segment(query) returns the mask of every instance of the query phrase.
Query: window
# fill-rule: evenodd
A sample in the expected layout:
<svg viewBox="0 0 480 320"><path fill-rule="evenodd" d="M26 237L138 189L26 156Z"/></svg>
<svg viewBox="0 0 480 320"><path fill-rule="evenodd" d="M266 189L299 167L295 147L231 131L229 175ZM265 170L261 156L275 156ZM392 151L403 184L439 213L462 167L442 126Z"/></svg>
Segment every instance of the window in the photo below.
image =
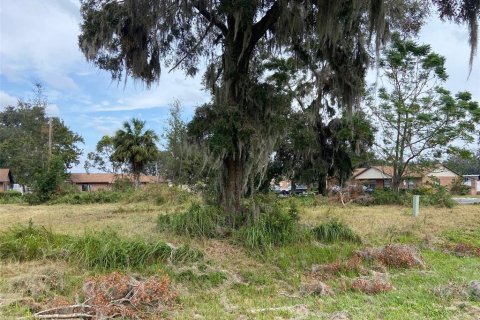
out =
<svg viewBox="0 0 480 320"><path fill-rule="evenodd" d="M384 188L391 188L391 180L389 179L385 179L384 182Z"/></svg>
<svg viewBox="0 0 480 320"><path fill-rule="evenodd" d="M82 184L82 191L91 191L91 185L89 184Z"/></svg>

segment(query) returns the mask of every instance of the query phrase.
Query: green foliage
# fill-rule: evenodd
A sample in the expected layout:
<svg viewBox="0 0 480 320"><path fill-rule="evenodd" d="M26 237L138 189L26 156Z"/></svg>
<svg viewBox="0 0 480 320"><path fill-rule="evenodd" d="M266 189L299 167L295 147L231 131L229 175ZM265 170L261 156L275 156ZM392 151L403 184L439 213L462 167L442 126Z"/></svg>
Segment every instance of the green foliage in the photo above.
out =
<svg viewBox="0 0 480 320"><path fill-rule="evenodd" d="M77 192L61 196L50 201L50 204L60 204L62 203L78 205L79 204L108 203L115 203L120 201L126 197L126 194L121 192L115 191L103 190L99 190L94 192Z"/></svg>
<svg viewBox="0 0 480 320"><path fill-rule="evenodd" d="M34 97L31 102L19 101L16 106L6 106L0 112L0 167L11 169L17 184L32 186L33 178L42 173L48 165L49 159L48 145L49 135L49 123L51 119L52 137L52 154L59 158L65 168L70 168L74 165L79 163L78 159L82 152L78 145L83 142L83 138L69 129L61 119L55 117L49 119L45 112L48 102L44 95L42 86L38 84L35 87Z"/></svg>
<svg viewBox="0 0 480 320"><path fill-rule="evenodd" d="M31 221L28 225L15 225L0 234L0 260L23 261L53 257L57 256L60 253L58 249L66 237L55 234L43 227L34 227Z"/></svg>
<svg viewBox="0 0 480 320"><path fill-rule="evenodd" d="M2 192L0 194L0 204L6 204L21 203L23 202L23 198L22 193L14 190L8 190L10 191Z"/></svg>
<svg viewBox="0 0 480 320"><path fill-rule="evenodd" d="M164 242L158 241L129 240L122 238L115 232L110 230L99 232L88 232L81 236L69 236L56 234L40 226L34 226L31 222L27 225L15 225L0 234L0 260L23 261L46 258L64 260L76 266L80 266L90 269L108 270L108 269L131 268L138 269L161 262L170 261L174 263L199 261L203 259L203 253L188 246L182 246L176 249L172 248Z"/></svg>
<svg viewBox="0 0 480 320"><path fill-rule="evenodd" d="M278 203L261 203L258 213L252 214L253 219L243 227L236 231L235 238L246 247L249 249L264 251L276 246L281 246L295 242L308 239L308 233L305 227L298 224L298 210L294 207L286 208Z"/></svg>
<svg viewBox="0 0 480 320"><path fill-rule="evenodd" d="M51 157L50 161L46 164L46 168L36 174L35 179L33 185L33 194L26 200L31 204L36 204L45 202L51 199L56 194L60 193L60 189L66 178L65 166L61 158L55 155Z"/></svg>
<svg viewBox="0 0 480 320"><path fill-rule="evenodd" d="M323 242L333 242L344 241L356 243L361 243L361 238L352 230L346 225L337 220L333 220L322 224L314 228L312 231L316 240Z"/></svg>
<svg viewBox="0 0 480 320"><path fill-rule="evenodd" d="M380 190L375 190L372 195L373 196L373 200L372 204L381 205L395 205L412 206L413 195L420 195L420 202L422 205L451 208L456 204L452 199L451 193L448 191L446 187L434 184L433 186L421 187L411 190L402 190L399 192L395 192L390 189Z"/></svg>
<svg viewBox="0 0 480 320"><path fill-rule="evenodd" d="M167 215L160 215L157 220L158 229L165 231L170 231L180 235L185 235L191 237L197 237L212 238L221 236L224 234L225 216L223 212L220 208L213 206L202 205L194 202L188 209L183 212Z"/></svg>
<svg viewBox="0 0 480 320"><path fill-rule="evenodd" d="M110 157L111 161L118 163L124 163L128 165L130 172L134 175L136 184L138 187L140 174L142 173L149 162L156 160L158 152L156 144L158 137L153 130L144 130L145 126L145 122L134 118L129 122L124 122L123 128L118 130L112 138L113 152Z"/></svg>
<svg viewBox="0 0 480 320"><path fill-rule="evenodd" d="M198 274L190 270L185 270L175 275L175 278L180 281L188 281L191 285L203 288L216 287L222 284L227 278L226 274L222 272L216 271L205 273Z"/></svg>
<svg viewBox="0 0 480 320"><path fill-rule="evenodd" d="M378 90L379 104L371 103L372 111L382 131L381 152L386 161L392 164L393 168L392 188L397 191L402 178L407 171L409 164L422 158L440 158L442 154L453 152L462 154L466 151L454 146L460 141L467 143L473 142L475 138L475 123L480 122L480 109L477 102L472 99L472 95L467 92L460 92L453 96L451 92L441 87L448 77L445 68L445 59L432 51L429 45L421 45L411 40L404 40L396 33L392 38L392 43L384 52L381 62L384 80L389 83L389 88L383 87Z"/></svg>
<svg viewBox="0 0 480 320"><path fill-rule="evenodd" d="M463 177L459 177L453 181L450 187L450 190L451 194L460 195L465 195L469 194L470 186L464 184L464 180Z"/></svg>
<svg viewBox="0 0 480 320"><path fill-rule="evenodd" d="M119 237L117 233L113 231L104 231L100 232L89 232L81 237L71 239L65 249L69 252L68 260L74 264L80 264L90 269L99 269L103 270L123 268L138 268L144 266L166 261L172 253L171 247L161 241L156 241L148 242L140 240L125 240Z"/></svg>

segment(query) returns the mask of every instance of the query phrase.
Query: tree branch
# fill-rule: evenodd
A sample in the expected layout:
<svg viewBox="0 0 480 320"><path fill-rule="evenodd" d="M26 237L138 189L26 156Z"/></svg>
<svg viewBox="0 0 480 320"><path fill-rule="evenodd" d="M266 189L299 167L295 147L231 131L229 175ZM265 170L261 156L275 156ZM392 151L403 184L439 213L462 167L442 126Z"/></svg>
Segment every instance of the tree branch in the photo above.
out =
<svg viewBox="0 0 480 320"><path fill-rule="evenodd" d="M228 28L226 26L222 21L218 20L216 16L209 12L206 8L204 1L200 0L195 0L197 1L192 1L192 6L196 9L197 9L200 14L206 19L210 22L214 24L222 33L225 37L226 36L228 32Z"/></svg>

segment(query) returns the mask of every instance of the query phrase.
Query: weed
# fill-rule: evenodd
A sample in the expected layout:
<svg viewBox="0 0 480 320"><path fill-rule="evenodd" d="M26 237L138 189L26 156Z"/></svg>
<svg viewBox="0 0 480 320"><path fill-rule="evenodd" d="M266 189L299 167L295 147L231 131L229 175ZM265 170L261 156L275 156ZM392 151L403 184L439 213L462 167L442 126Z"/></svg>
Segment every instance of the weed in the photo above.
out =
<svg viewBox="0 0 480 320"><path fill-rule="evenodd" d="M312 230L315 238L319 241L325 242L329 242L346 241L356 243L361 243L361 238L356 234L347 226L337 220L333 219L326 223L320 225L316 227Z"/></svg>

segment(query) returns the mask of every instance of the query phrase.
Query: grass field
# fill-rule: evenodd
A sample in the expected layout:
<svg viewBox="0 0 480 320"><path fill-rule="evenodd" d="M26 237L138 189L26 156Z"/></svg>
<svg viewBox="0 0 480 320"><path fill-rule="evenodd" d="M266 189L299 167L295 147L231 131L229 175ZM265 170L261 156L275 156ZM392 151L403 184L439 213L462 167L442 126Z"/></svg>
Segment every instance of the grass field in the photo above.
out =
<svg viewBox="0 0 480 320"><path fill-rule="evenodd" d="M413 218L407 207L387 206L360 207L356 206L341 207L334 205L300 206L300 222L312 226L334 219L342 221L362 237L362 244L339 242L328 244L315 242L293 244L261 252L249 252L230 238L210 239L189 238L157 230L156 221L159 214L174 214L182 209L174 205L157 205L141 203L27 206L23 205L0 205L0 231L5 231L16 223L40 225L56 233L78 236L107 229L116 231L121 238L129 239L162 240L177 247L186 244L203 252L205 256L203 262L178 265L166 262L123 271L148 275L165 272L170 276L179 298L174 308L166 316L176 319L420 319L480 319L480 303L468 296L465 289L471 280L480 280L480 257L473 254L462 254L445 249L457 244L469 244L480 249L480 205L459 206L449 209L428 207L422 209L419 218ZM29 316L28 305L43 304L57 296L72 300L77 296L85 278L103 272L52 259L42 259L23 262L0 260L0 318L6 319ZM379 270L393 286L393 290L373 295L353 291L344 287L359 275L347 271L336 276L322 279L334 292L329 295L302 294L302 289L320 279L312 270L313 266L348 260L352 253L365 247L386 245L390 243L408 244L417 247L425 264L425 268ZM46 279L38 276L55 273L55 285L36 284L34 279Z"/></svg>

